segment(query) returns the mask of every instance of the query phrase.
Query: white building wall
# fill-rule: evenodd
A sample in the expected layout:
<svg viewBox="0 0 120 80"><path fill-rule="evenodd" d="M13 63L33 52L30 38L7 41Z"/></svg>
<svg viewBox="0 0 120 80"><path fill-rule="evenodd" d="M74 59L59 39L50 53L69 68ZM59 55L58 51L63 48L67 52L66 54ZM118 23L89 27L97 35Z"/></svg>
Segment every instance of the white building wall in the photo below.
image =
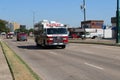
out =
<svg viewBox="0 0 120 80"><path fill-rule="evenodd" d="M92 33L104 38L112 38L112 34L113 36L111 28L109 29L104 29L106 30L100 29L86 29L86 32Z"/></svg>
<svg viewBox="0 0 120 80"><path fill-rule="evenodd" d="M112 38L112 30L110 29L106 29L102 32L104 32L104 38Z"/></svg>

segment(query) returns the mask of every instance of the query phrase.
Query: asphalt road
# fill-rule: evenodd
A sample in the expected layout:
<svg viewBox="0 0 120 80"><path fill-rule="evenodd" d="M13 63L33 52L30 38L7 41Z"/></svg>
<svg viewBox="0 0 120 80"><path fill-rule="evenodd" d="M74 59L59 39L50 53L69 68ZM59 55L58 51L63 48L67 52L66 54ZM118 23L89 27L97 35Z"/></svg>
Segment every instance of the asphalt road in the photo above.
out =
<svg viewBox="0 0 120 80"><path fill-rule="evenodd" d="M34 73L35 72L44 80L120 80L120 47L110 46L100 45L86 44L82 44L76 43L78 44L73 43L69 43L66 48L67 49L44 49L36 47L34 41L32 40L31 39L26 42L18 42L14 39L8 39L6 40L5 40L10 47L33 69Z"/></svg>

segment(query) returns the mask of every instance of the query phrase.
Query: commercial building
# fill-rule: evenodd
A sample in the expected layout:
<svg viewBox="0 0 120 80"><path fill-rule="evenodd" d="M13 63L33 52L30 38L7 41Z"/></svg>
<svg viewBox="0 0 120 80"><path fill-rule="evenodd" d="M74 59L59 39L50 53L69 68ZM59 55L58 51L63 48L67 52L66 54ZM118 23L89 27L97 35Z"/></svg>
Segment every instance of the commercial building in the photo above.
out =
<svg viewBox="0 0 120 80"><path fill-rule="evenodd" d="M111 17L111 20L112 26L116 27L116 17Z"/></svg>
<svg viewBox="0 0 120 80"><path fill-rule="evenodd" d="M103 26L104 25L104 21L102 20L88 20L86 21L82 21L81 23L81 27L84 28L92 28L101 29Z"/></svg>
<svg viewBox="0 0 120 80"><path fill-rule="evenodd" d="M89 37L93 37L96 36L94 37L107 38L112 38L112 32L111 28L106 28L105 24L104 26L104 21L102 20L88 20L86 21L82 21L81 23L81 27L79 28L69 28L69 37L75 38L79 38L83 36L81 35L86 35L86 38L89 34Z"/></svg>
<svg viewBox="0 0 120 80"><path fill-rule="evenodd" d="M116 21L117 21L116 17L112 17L111 19L112 29L112 34L113 38L116 38L117 34L117 32L116 29L117 31L116 25Z"/></svg>
<svg viewBox="0 0 120 80"><path fill-rule="evenodd" d="M20 29L26 29L26 25L20 25Z"/></svg>
<svg viewBox="0 0 120 80"><path fill-rule="evenodd" d="M70 37L79 38L81 37L81 35L85 34L85 31L89 31L88 32L92 30L92 31L97 32L95 31L100 31L96 29L102 29L104 22L103 20L88 20L86 21L82 21L81 23L81 27L79 28L71 28L67 29L69 30L69 35Z"/></svg>
<svg viewBox="0 0 120 80"><path fill-rule="evenodd" d="M20 28L20 24L19 24L15 22L9 22L8 25L7 25L11 32L14 32L15 30Z"/></svg>

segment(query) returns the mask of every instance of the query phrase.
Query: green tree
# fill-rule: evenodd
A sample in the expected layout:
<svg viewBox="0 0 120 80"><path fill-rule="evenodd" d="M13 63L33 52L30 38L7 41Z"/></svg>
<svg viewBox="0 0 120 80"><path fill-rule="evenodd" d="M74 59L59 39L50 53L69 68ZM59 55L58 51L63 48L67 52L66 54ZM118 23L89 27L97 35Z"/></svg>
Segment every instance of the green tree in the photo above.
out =
<svg viewBox="0 0 120 80"><path fill-rule="evenodd" d="M0 32L5 32L7 33L11 30L6 26L8 22L4 20L1 20L0 18Z"/></svg>
<svg viewBox="0 0 120 80"><path fill-rule="evenodd" d="M15 30L16 34L18 32L24 32L28 34L29 32L29 30L23 28L21 29L17 29Z"/></svg>
<svg viewBox="0 0 120 80"><path fill-rule="evenodd" d="M33 27L32 29L31 27L29 30L29 33L34 31Z"/></svg>

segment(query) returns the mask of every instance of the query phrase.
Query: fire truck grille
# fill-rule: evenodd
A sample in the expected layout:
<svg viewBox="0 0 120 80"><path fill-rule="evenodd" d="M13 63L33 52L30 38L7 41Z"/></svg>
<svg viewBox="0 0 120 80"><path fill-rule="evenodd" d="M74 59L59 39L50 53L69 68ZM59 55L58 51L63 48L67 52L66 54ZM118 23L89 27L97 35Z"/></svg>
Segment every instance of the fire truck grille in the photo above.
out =
<svg viewBox="0 0 120 80"><path fill-rule="evenodd" d="M53 41L55 42L53 43L63 43L63 38L61 37L54 37Z"/></svg>

